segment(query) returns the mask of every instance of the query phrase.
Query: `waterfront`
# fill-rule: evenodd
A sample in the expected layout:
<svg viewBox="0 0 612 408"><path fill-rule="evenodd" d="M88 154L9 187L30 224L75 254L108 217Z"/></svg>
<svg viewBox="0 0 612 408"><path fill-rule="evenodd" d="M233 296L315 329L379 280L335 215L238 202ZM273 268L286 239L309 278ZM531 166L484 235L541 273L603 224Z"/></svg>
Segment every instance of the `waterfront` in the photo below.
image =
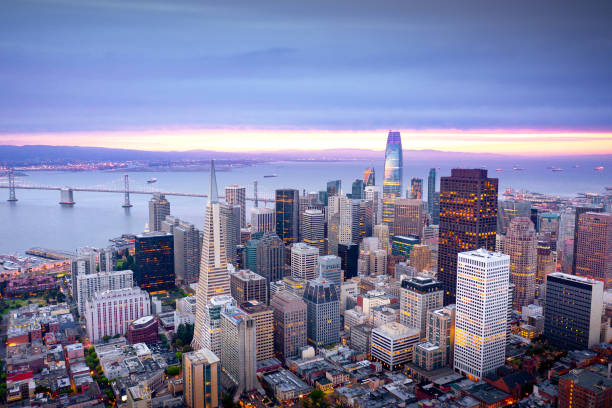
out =
<svg viewBox="0 0 612 408"><path fill-rule="evenodd" d="M22 252L31 247L37 246L63 250L74 250L81 246L106 246L110 238L126 233L142 232L148 219L148 195L130 195L133 207L129 209L122 208L123 194L74 192L75 206L65 207L59 205L59 191L17 190L18 203L7 203L8 190L2 189L0 193L0 217L2 224L0 231L0 253ZM247 196L253 196L252 181L257 178L259 197L272 198L275 188L288 187L309 191L323 190L328 180L341 179L344 191L349 193L352 180L362 178L365 167L375 166L377 185L382 184L383 160L374 163L367 161L332 162L279 162L239 168L217 174L220 194L227 185L238 184L247 186ZM482 161L477 164L487 166L490 176L499 178L500 193L508 187L571 197L580 192L601 193L606 186L612 185L610 160L605 163L576 159L564 163L553 159L549 162L531 159L518 163L525 170L512 172L513 161ZM145 185L148 179L157 178L154 188L167 191L206 193L208 188L208 172L134 172L129 174L132 185ZM17 177L17 183L68 186L91 186L106 185L121 178L123 173L115 172L91 171L87 172L29 172L27 177ZM413 177L423 178L425 195L427 190L427 172L432 165L438 168L438 177L449 175L452 166L476 167L473 158L464 162L455 160L434 162L406 157L404 161L404 193ZM205 199L199 198L169 196L172 214L202 227ZM561 166L564 172L552 172L547 166ZM592 170L599 165L605 165L603 172ZM270 174L278 174L278 177L265 178ZM503 172L496 172L495 168L504 168ZM253 206L253 202L247 202L247 207Z"/></svg>

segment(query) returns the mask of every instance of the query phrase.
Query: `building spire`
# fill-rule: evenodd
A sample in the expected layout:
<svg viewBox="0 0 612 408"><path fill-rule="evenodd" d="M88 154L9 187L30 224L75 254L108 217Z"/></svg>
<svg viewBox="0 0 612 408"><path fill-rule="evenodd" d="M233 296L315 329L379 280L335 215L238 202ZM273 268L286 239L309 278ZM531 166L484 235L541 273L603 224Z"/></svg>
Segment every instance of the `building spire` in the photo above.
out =
<svg viewBox="0 0 612 408"><path fill-rule="evenodd" d="M218 193L216 179L216 174L214 164L214 160L215 159L211 160L210 171L209 193L208 196L208 203L212 204L217 203L218 203Z"/></svg>

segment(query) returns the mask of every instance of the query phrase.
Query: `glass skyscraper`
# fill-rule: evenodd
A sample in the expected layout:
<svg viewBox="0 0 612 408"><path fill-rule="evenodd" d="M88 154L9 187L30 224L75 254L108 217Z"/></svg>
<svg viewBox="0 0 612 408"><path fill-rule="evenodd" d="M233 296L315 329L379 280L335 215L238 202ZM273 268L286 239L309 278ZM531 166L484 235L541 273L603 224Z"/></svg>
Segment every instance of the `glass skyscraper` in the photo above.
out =
<svg viewBox="0 0 612 408"><path fill-rule="evenodd" d="M428 213L433 217L434 197L436 190L436 168L430 168L428 178L428 188L427 207Z"/></svg>
<svg viewBox="0 0 612 408"><path fill-rule="evenodd" d="M388 135L385 154L385 163L383 187L383 223L387 225L392 225L394 218L394 199L401 197L403 168L401 136L399 132L390 131Z"/></svg>

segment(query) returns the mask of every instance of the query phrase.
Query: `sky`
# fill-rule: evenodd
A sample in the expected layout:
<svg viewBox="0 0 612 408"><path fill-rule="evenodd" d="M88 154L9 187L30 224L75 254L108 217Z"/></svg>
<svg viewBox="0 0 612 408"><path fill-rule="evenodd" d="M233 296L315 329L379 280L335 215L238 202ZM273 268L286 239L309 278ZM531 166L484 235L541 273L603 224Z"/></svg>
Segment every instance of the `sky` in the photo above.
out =
<svg viewBox="0 0 612 408"><path fill-rule="evenodd" d="M275 1L139 0L3 0L0 4L0 144L42 144L137 148L151 150L256 150L350 148L383 149L388 129L402 130L405 148L498 153L553 154L612 153L612 1L598 1L396 0Z"/></svg>

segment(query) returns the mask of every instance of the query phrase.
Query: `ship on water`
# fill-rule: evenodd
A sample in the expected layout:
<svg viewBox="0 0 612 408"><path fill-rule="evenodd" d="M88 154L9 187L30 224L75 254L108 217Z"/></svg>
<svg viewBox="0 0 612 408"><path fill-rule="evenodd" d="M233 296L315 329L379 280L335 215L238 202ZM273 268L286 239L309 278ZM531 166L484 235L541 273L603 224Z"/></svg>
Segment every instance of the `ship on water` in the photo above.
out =
<svg viewBox="0 0 612 408"><path fill-rule="evenodd" d="M278 176L275 172L274 174L266 175L262 176L265 178L279 177Z"/></svg>
<svg viewBox="0 0 612 408"><path fill-rule="evenodd" d="M602 171L604 170L604 166L598 166L593 169L596 171Z"/></svg>
<svg viewBox="0 0 612 408"><path fill-rule="evenodd" d="M148 182L146 183L151 184L157 182L157 179L156 178L152 178L146 181Z"/></svg>

